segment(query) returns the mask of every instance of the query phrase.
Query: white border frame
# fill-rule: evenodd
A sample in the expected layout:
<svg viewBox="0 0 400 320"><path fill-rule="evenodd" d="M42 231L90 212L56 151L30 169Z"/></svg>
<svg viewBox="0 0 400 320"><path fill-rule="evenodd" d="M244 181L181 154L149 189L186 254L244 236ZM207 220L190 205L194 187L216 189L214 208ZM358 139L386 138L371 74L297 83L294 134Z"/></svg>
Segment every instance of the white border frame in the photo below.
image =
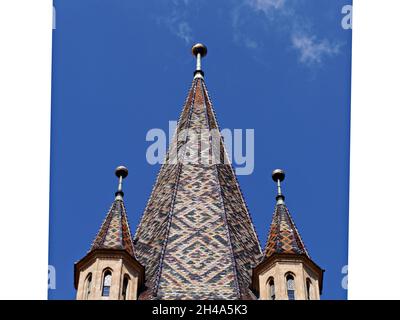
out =
<svg viewBox="0 0 400 320"><path fill-rule="evenodd" d="M400 162L400 43L400 20L398 16L400 9L400 0L354 0L353 13L353 44L351 132L350 193L349 285L348 289L349 299L399 299L400 280L397 274L400 264L400 204L399 200Z"/></svg>
<svg viewBox="0 0 400 320"><path fill-rule="evenodd" d="M51 79L52 4L51 0L8 0L0 2L0 145L1 149L0 164L0 236L1 256L0 271L2 287L0 291L0 299L47 299L48 231L49 196Z"/></svg>
<svg viewBox="0 0 400 320"><path fill-rule="evenodd" d="M52 24L52 0L8 0L0 2L0 144L1 148L0 167L0 239L2 258L0 269L2 284L0 299L47 299L48 223L50 138L51 34ZM400 0L354 0L351 148L349 299L399 299L399 280L392 274L400 265L399 245L400 205L397 199L400 177L400 90L399 86L400 64L400 48L398 40L400 33Z"/></svg>

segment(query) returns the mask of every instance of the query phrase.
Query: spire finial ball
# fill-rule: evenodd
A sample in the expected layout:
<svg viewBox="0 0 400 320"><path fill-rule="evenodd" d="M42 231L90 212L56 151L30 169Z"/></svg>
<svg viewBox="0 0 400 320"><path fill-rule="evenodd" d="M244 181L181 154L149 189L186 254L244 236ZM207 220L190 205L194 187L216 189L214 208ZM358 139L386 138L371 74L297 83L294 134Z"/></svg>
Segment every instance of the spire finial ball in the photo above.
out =
<svg viewBox="0 0 400 320"><path fill-rule="evenodd" d="M124 166L118 166L115 170L115 174L118 178L121 177L124 179L125 178L128 176L128 169Z"/></svg>
<svg viewBox="0 0 400 320"><path fill-rule="evenodd" d="M276 183L279 180L281 183L285 178L285 172L281 169L275 169L272 173L272 178Z"/></svg>
<svg viewBox="0 0 400 320"><path fill-rule="evenodd" d="M193 44L192 50L192 54L197 57L197 53L198 55L200 52L201 57L203 57L207 55L207 48L204 44L198 43L194 45Z"/></svg>

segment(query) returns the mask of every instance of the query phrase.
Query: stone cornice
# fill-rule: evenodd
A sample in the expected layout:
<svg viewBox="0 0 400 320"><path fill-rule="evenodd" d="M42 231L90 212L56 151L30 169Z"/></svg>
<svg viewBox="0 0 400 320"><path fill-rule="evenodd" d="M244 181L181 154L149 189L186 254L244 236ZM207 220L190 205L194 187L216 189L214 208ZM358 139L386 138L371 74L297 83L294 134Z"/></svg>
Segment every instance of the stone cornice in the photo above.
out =
<svg viewBox="0 0 400 320"><path fill-rule="evenodd" d="M77 290L79 279L79 273L84 270L92 263L97 259L105 259L114 260L121 259L127 264L137 271L139 275L138 280L138 286L139 288L143 286L145 281L145 268L131 255L125 250L111 249L96 249L91 251L84 257L80 260L74 264L74 285Z"/></svg>
<svg viewBox="0 0 400 320"><path fill-rule="evenodd" d="M323 275L325 270L321 268L314 262L304 254L305 255L289 254L274 254L269 257L262 260L257 266L253 268L252 277L251 289L259 292L259 277L260 273L271 267L271 265L281 262L295 262L302 263L308 267L312 270L318 275L319 289L320 293L322 293L323 283Z"/></svg>

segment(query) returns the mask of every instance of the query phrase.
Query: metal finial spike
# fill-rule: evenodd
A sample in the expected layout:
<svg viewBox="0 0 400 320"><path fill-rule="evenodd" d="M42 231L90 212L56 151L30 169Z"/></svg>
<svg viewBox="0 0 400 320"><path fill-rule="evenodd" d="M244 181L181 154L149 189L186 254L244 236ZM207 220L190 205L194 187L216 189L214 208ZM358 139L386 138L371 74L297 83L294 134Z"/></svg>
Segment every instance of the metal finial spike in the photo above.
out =
<svg viewBox="0 0 400 320"><path fill-rule="evenodd" d="M284 202L285 197L284 196L282 193L281 188L281 183L285 178L285 172L281 169L277 169L272 172L272 179L277 183L278 193L276 199L278 204L283 204Z"/></svg>
<svg viewBox="0 0 400 320"><path fill-rule="evenodd" d="M115 171L115 175L118 177L119 181L118 185L118 189L116 193L116 199L122 199L122 198L124 194L122 190L122 180L126 178L128 175L128 169L124 166L118 166Z"/></svg>
<svg viewBox="0 0 400 320"><path fill-rule="evenodd" d="M201 68L201 58L207 55L207 48L204 44L198 43L192 46L192 53L196 58L196 66L195 77L198 76L198 75L203 76L204 74Z"/></svg>
<svg viewBox="0 0 400 320"><path fill-rule="evenodd" d="M128 175L128 169L124 166L118 166L115 170L115 175L118 177L122 177L123 179L127 177Z"/></svg>

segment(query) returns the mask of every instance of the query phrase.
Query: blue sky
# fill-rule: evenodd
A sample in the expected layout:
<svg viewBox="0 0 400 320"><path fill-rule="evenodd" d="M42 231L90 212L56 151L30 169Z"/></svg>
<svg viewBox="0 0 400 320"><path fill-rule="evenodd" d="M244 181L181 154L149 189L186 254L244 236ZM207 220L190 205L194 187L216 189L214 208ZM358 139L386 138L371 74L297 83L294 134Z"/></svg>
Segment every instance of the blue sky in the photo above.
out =
<svg viewBox="0 0 400 320"><path fill-rule="evenodd" d="M283 185L286 202L313 260L325 270L323 299L345 299L348 293L342 287L342 266L347 265L350 92L351 31L341 28L342 8L352 0L226 0L222 1L188 0L153 1L113 0L54 0L57 18L53 39L52 123L50 230L50 264L56 268L57 275L56 290L49 290L50 299L74 299L73 263L85 255L113 200L117 184L113 171L118 164L125 164L131 171L124 185L126 206L133 233L149 197L159 166L147 164L146 151L150 144L145 137L151 128L160 128L168 132L168 121L177 120L191 82L195 64L189 50L194 42L204 42L210 50L203 63L207 84L221 128L255 129L255 169L252 175L238 177L260 239L264 247L274 207L276 188L269 174L274 168L281 167L288 173Z"/></svg>

